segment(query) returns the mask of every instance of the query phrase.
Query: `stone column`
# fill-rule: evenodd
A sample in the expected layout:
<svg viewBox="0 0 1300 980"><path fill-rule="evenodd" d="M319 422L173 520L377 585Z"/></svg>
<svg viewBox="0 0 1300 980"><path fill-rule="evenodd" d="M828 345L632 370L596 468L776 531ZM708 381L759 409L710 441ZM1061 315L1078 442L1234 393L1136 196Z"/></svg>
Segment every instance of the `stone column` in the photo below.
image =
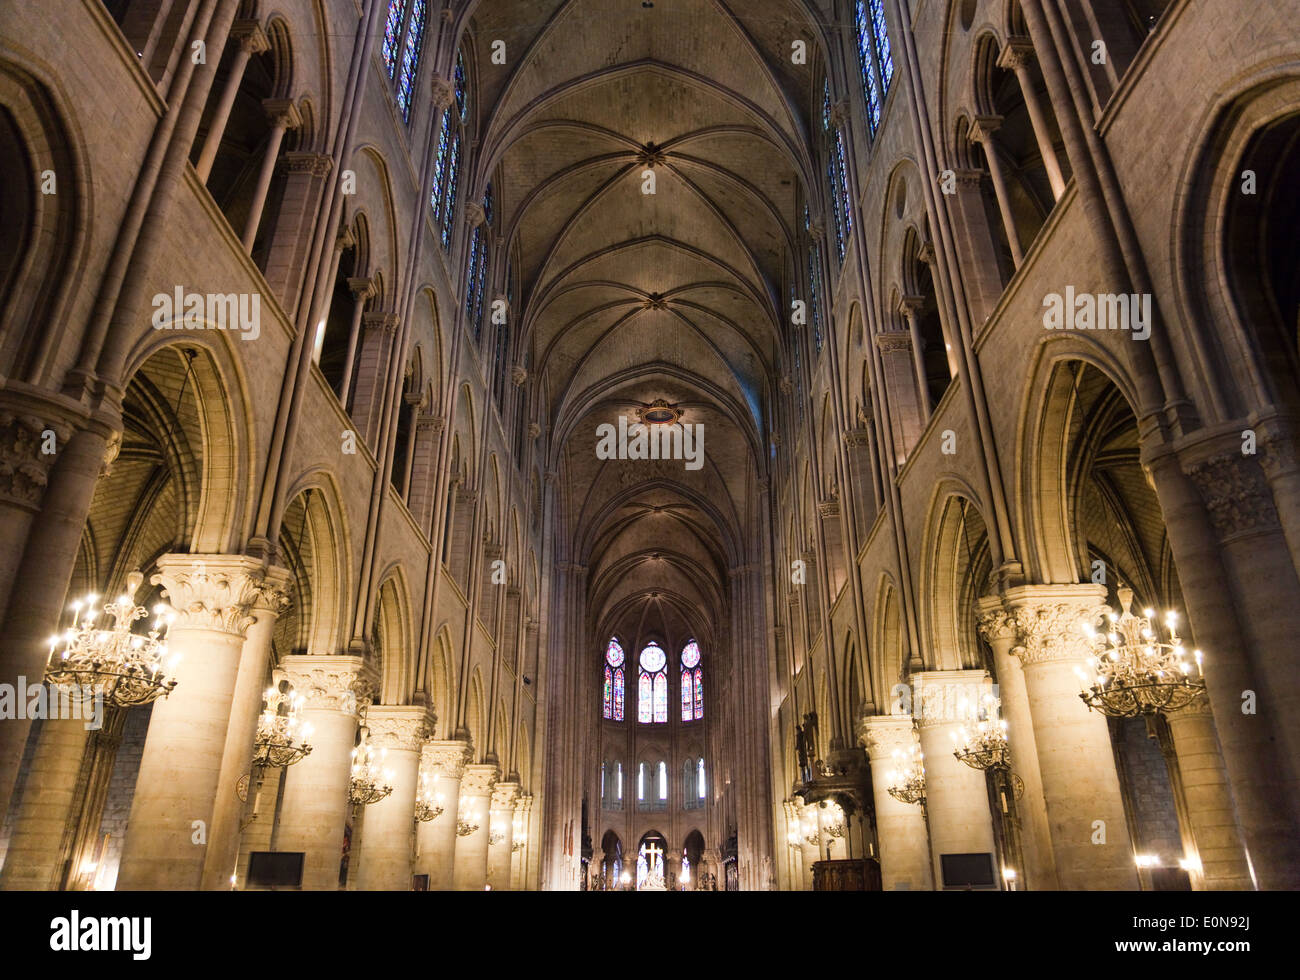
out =
<svg viewBox="0 0 1300 980"><path fill-rule="evenodd" d="M393 792L383 799L366 807L365 822L358 851L357 873L352 886L355 890L408 891L412 885L412 861L415 826L415 808L422 746L433 722L428 708L424 706L373 705L365 714L371 744L376 750L386 751L385 768L391 769L393 776Z"/></svg>
<svg viewBox="0 0 1300 980"><path fill-rule="evenodd" d="M224 795L223 777L237 779L239 775L223 771L243 650L263 570L261 562L241 555L169 555L161 556L153 583L163 585L163 595L176 613L168 633L169 652L178 659L170 672L178 684L170 695L155 702L139 770L117 882L117 890L197 890L202 886L209 848L224 853L226 840L215 840L219 817L219 797Z"/></svg>
<svg viewBox="0 0 1300 980"><path fill-rule="evenodd" d="M78 781L90 734L85 721L70 719L46 719L38 730L36 744L0 876L0 890L59 890L64 879L64 844L65 832L77 808Z"/></svg>
<svg viewBox="0 0 1300 980"><path fill-rule="evenodd" d="M893 445L890 449L898 465L902 465L919 437L923 423L916 395L911 394L915 387L911 337L906 331L898 330L877 334L874 339L880 351L884 383L888 393L891 412Z"/></svg>
<svg viewBox="0 0 1300 980"><path fill-rule="evenodd" d="M979 604L981 633L993 651L1000 715L1007 724L1007 736L1011 770L1023 781L1024 793L1015 805L1020 816L1025 867L1015 869L1026 890L1058 890L1060 886L1057 878L1051 837L1025 678L1019 658L1011 652L1018 638L1013 616L1003 609L1000 597L993 596L982 599Z"/></svg>
<svg viewBox="0 0 1300 980"><path fill-rule="evenodd" d="M1034 54L1032 42L1027 38L1011 37L997 58L997 66L1013 71L1019 83L1034 134L1055 200L1059 200L1064 191L1065 183L1055 149L1052 144L1048 121L1029 70Z"/></svg>
<svg viewBox="0 0 1300 980"><path fill-rule="evenodd" d="M292 101L284 99L268 99L264 103L271 129L242 239L244 250L251 253L256 238L283 138L287 130L297 128L301 123L301 118Z"/></svg>
<svg viewBox="0 0 1300 980"><path fill-rule="evenodd" d="M1207 697L1202 696L1190 706L1166 715L1176 757L1191 835L1194 841L1200 868L1192 873L1193 886L1199 890L1254 890L1254 885L1215 728L1214 719Z"/></svg>
<svg viewBox="0 0 1300 980"><path fill-rule="evenodd" d="M350 411L358 433L368 446L377 448L381 435L380 428L384 387L387 380L399 321L397 314L374 311L363 314L358 367L356 371L353 402Z"/></svg>
<svg viewBox="0 0 1300 980"><path fill-rule="evenodd" d="M492 792L497 780L496 765L476 764L467 766L460 788L459 816L477 825L477 829L463 836L457 829L453 875L453 889L458 890L482 890L487 882L488 866L488 841Z"/></svg>
<svg viewBox="0 0 1300 980"><path fill-rule="evenodd" d="M991 682L986 672L980 670L921 671L910 676L913 688L913 711L918 723L924 763L928 821L936 887L941 890L945 885L941 857L946 854L988 853L994 863L993 872L996 882L1000 877L985 774L965 765L954 756L955 734L976 719L980 702L989 690Z"/></svg>
<svg viewBox="0 0 1300 980"><path fill-rule="evenodd" d="M355 300L349 331L349 336L338 399L346 412L348 405L348 399L352 389L352 382L362 319L367 301L375 294L375 285L373 280L368 278L348 278L348 286Z"/></svg>
<svg viewBox="0 0 1300 980"><path fill-rule="evenodd" d="M417 831L419 855L416 864L416 873L429 875L429 890L450 890L453 883L453 866L457 840L457 818L460 802L460 789L465 767L471 758L468 742L454 740L425 742L422 755L422 771L428 774L437 794L441 794L444 812L434 820L420 823Z"/></svg>
<svg viewBox="0 0 1300 980"><path fill-rule="evenodd" d="M303 720L312 726L312 753L285 772L285 787L273 850L284 852L304 852L303 890L338 890L342 849L350 808L348 789L359 715L378 684L374 669L360 657L333 655L293 655L285 658L281 666L296 691L306 699L302 712Z"/></svg>
<svg viewBox="0 0 1300 980"><path fill-rule="evenodd" d="M941 282L941 275L936 266L937 254L932 240L926 240L918 247L917 258L929 268L932 284L935 284L935 292L936 302L939 306L939 321L945 347L945 354L948 366L950 380L959 377L958 355L957 350L959 344L955 344L952 335L951 319L953 315L952 310L939 302L939 292L937 284Z"/></svg>
<svg viewBox="0 0 1300 980"><path fill-rule="evenodd" d="M509 890L511 886L510 877L511 853L515 804L520 788L518 782L502 782L495 785L491 798L489 826L491 835L499 838L495 844L489 839L487 883L495 890Z"/></svg>
<svg viewBox="0 0 1300 980"><path fill-rule="evenodd" d="M226 84L210 122L207 135L195 168L200 181L206 184L247 66L252 55L269 50L269 41L259 24L251 19L234 22L229 36L238 41L239 45L231 64Z"/></svg>
<svg viewBox="0 0 1300 980"><path fill-rule="evenodd" d="M970 139L983 145L986 159L998 206L1014 261L1017 268L1023 263L1024 255L1017 233L1008 190L994 134L1003 121L1001 116L979 116L970 130Z"/></svg>
<svg viewBox="0 0 1300 980"><path fill-rule="evenodd" d="M1013 615L1019 639L1014 651L1022 663L1059 883L1066 890L1137 889L1138 883L1124 807L1106 717L1088 708L1079 696L1083 686L1077 670L1085 670L1090 648L1080 623L1094 623L1110 609L1104 605L1105 588L1093 585L1016 586L1004 593L1004 605Z"/></svg>
<svg viewBox="0 0 1300 980"><path fill-rule="evenodd" d="M528 856L530 852L533 832L531 825L533 797L530 793L519 796L515 804L514 822L520 835L524 838L522 847L516 848L512 840L511 874L510 885L511 890L523 890L527 888L527 878ZM596 864L598 870L601 864Z"/></svg>
<svg viewBox="0 0 1300 980"><path fill-rule="evenodd" d="M918 407L923 426L932 413L934 407L931 403L924 357L924 342L921 336L917 315L924 302L924 296L908 296L900 298L898 309L905 321L910 337L916 379Z"/></svg>
<svg viewBox="0 0 1300 980"><path fill-rule="evenodd" d="M861 729L870 762L879 859L883 890L928 891L934 888L925 811L921 804L906 804L888 794L888 775L897 764L895 753L908 754L916 741L912 717L908 715L881 715L863 718Z"/></svg>
<svg viewBox="0 0 1300 980"><path fill-rule="evenodd" d="M251 774L253 746L269 672L272 637L278 617L288 609L290 573L283 568L273 567L264 571L253 595L252 605L253 623L249 626L240 661L227 731L208 850L204 864L202 887L207 890L225 890L230 888L231 875L237 872L242 804L237 795L237 788L242 775Z"/></svg>

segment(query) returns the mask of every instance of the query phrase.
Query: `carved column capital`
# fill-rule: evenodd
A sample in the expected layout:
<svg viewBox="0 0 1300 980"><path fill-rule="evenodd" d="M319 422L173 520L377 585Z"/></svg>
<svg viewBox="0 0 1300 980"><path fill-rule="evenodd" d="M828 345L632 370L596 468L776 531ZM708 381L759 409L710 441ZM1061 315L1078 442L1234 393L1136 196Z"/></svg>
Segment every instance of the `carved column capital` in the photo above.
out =
<svg viewBox="0 0 1300 980"><path fill-rule="evenodd" d="M472 764L466 766L461 784L461 797L491 797L494 788L498 779L498 771L496 766L491 764Z"/></svg>
<svg viewBox="0 0 1300 980"><path fill-rule="evenodd" d="M405 751L415 751L420 750L432 727L434 720L431 710L424 706L373 705L366 710L365 723L369 730L371 744L378 748Z"/></svg>
<svg viewBox="0 0 1300 980"><path fill-rule="evenodd" d="M846 431L843 436L846 446L853 449L860 449L869 447L869 432L864 426Z"/></svg>
<svg viewBox="0 0 1300 980"><path fill-rule="evenodd" d="M444 111L449 108L454 100L454 87L451 81L439 76L434 76L431 80L431 101L437 109Z"/></svg>
<svg viewBox="0 0 1300 980"><path fill-rule="evenodd" d="M958 187L965 189L975 189L979 188L985 175L983 170L971 168L952 168Z"/></svg>
<svg viewBox="0 0 1300 980"><path fill-rule="evenodd" d="M876 715L862 717L859 722L858 731L859 742L865 746L869 758L873 765L892 759L896 752L908 752L917 742L914 727L913 718L909 715ZM877 778L882 774L876 773Z"/></svg>
<svg viewBox="0 0 1300 980"><path fill-rule="evenodd" d="M524 367L517 365L511 369L511 378L512 384L516 387L521 386L527 379L528 373Z"/></svg>
<svg viewBox="0 0 1300 980"><path fill-rule="evenodd" d="M516 782L499 782L494 787L491 794L491 811L504 810L513 812L520 790L520 785Z"/></svg>
<svg viewBox="0 0 1300 980"><path fill-rule="evenodd" d="M262 27L256 20L248 19L241 19L234 22L231 28L229 36L238 41L241 51L249 55L264 53L270 49L270 43Z"/></svg>
<svg viewBox="0 0 1300 980"><path fill-rule="evenodd" d="M246 556L169 554L158 559L158 573L152 577L151 584L163 586L162 594L177 615L170 629L198 629L226 633L243 638L255 619L251 614L264 580L263 566L260 561Z"/></svg>
<svg viewBox="0 0 1300 980"><path fill-rule="evenodd" d="M373 279L369 278L348 278L347 282L348 287L354 298L360 301L367 300L375 295L375 283Z"/></svg>
<svg viewBox="0 0 1300 980"><path fill-rule="evenodd" d="M916 316L920 312L924 305L926 297L918 295L905 295L900 298L898 305L899 313L905 317L910 319Z"/></svg>
<svg viewBox="0 0 1300 980"><path fill-rule="evenodd" d="M991 688L991 679L987 671L975 669L961 669L944 671L925 671L913 673L909 678L913 689L912 713L921 728L950 723L970 723L978 720L980 704Z"/></svg>
<svg viewBox="0 0 1300 980"><path fill-rule="evenodd" d="M1224 541L1275 528L1279 522L1274 502L1262 470L1254 461L1238 452L1230 451L1191 463L1184 468L1202 497L1217 535Z"/></svg>
<svg viewBox="0 0 1300 980"><path fill-rule="evenodd" d="M971 141L981 143L987 147L991 146L995 133L1001 128L1003 117L996 115L983 115L976 117L969 131L969 137Z"/></svg>
<svg viewBox="0 0 1300 980"><path fill-rule="evenodd" d="M1028 37L1010 37L1006 42L996 61L997 66L1011 71L1016 72L1028 67L1033 62L1035 55L1033 44Z"/></svg>
<svg viewBox="0 0 1300 980"><path fill-rule="evenodd" d="M306 709L339 711L357 716L373 699L378 680L374 668L361 657L342 655L290 655L282 661L281 668L294 687L295 692L304 696Z"/></svg>
<svg viewBox="0 0 1300 980"><path fill-rule="evenodd" d="M485 211L481 204L477 202L471 202L465 205L464 211L465 219L469 227L476 227L484 223L486 219Z"/></svg>
<svg viewBox="0 0 1300 980"><path fill-rule="evenodd" d="M838 517L840 512L840 503L837 497L829 497L819 502L818 506L820 515L824 519L829 519Z"/></svg>
<svg viewBox="0 0 1300 980"><path fill-rule="evenodd" d="M389 334L395 334L400 319L395 313L379 312L368 312L363 314L362 319L363 327L368 330L380 330Z"/></svg>
<svg viewBox="0 0 1300 980"><path fill-rule="evenodd" d="M261 582L255 587L255 596L253 604L254 611L268 613L277 618L285 613L292 604L291 593L293 577L289 570L276 566L265 569Z"/></svg>
<svg viewBox="0 0 1300 980"><path fill-rule="evenodd" d="M309 152L297 151L283 154L286 172L306 174L318 178L326 176L332 168L333 160L329 155ZM340 251L353 243L350 230L344 226L335 242L335 247Z"/></svg>
<svg viewBox="0 0 1300 980"><path fill-rule="evenodd" d="M0 498L33 511L38 509L42 501L48 480L49 471L59 449L72 437L71 427L49 423L36 417L13 412L0 412ZM55 452L48 453L43 450L52 442ZM52 433L52 439L45 434Z"/></svg>
<svg viewBox="0 0 1300 980"><path fill-rule="evenodd" d="M875 342L882 353L899 352L910 352L912 345L911 335L908 331L898 330L879 333L875 335Z"/></svg>
<svg viewBox="0 0 1300 980"><path fill-rule="evenodd" d="M1046 662L1082 662L1091 655L1092 647L1082 627L1082 623L1094 624L1111 610L1105 603L1105 589L1101 585L1081 585L1023 586L1008 590L1004 595L1004 606L1011 615L1017 634L1016 646L1012 650L1019 658L1023 666Z"/></svg>
<svg viewBox="0 0 1300 980"><path fill-rule="evenodd" d="M431 740L425 742L422 751L421 770L457 781L462 779L466 767L472 761L472 754L468 742L461 740Z"/></svg>
<svg viewBox="0 0 1300 980"><path fill-rule="evenodd" d="M290 99L265 99L262 103L269 124L274 128L290 130L298 128L302 122L301 116L295 104Z"/></svg>

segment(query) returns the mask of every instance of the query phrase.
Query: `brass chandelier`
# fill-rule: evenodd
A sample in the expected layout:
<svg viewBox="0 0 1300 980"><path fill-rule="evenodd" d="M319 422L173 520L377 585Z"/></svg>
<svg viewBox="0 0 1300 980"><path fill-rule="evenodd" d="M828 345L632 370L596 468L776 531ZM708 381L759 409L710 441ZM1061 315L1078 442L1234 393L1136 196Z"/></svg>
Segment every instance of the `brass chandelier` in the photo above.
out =
<svg viewBox="0 0 1300 980"><path fill-rule="evenodd" d="M292 690L288 680L281 680L278 685L270 688L264 693L263 708L254 742L253 764L260 767L273 768L287 767L296 764L312 752L312 746L307 742L313 727L302 720L300 714L304 699Z"/></svg>
<svg viewBox="0 0 1300 980"><path fill-rule="evenodd" d="M426 822L434 820L444 812L443 802L445 798L443 793L436 791L436 785L439 777L435 774L431 781L427 773L422 773L420 779L420 789L416 799L415 816L417 821Z"/></svg>
<svg viewBox="0 0 1300 980"><path fill-rule="evenodd" d="M908 752L897 750L892 754L896 767L886 775L888 781L887 792L902 803L926 805L925 776L922 751L914 744Z"/></svg>
<svg viewBox="0 0 1300 980"><path fill-rule="evenodd" d="M1117 590L1122 612L1108 614L1109 627L1105 633L1098 633L1088 621L1081 625L1095 651L1089 662L1094 676L1090 678L1079 672L1086 686L1080 697L1090 707L1110 717L1137 717L1181 710L1200 698L1205 690L1201 650L1188 651L1177 633L1177 614L1171 610L1165 614L1164 636L1153 623L1154 610L1147 608L1140 617L1131 612L1134 591L1123 585Z"/></svg>
<svg viewBox="0 0 1300 980"><path fill-rule="evenodd" d="M352 765L349 786L349 801L355 805L369 805L380 801L394 792L392 771L382 767L386 756L386 750L381 750L376 754L369 742L369 730L363 726L360 731L360 741L352 752Z"/></svg>
<svg viewBox="0 0 1300 980"><path fill-rule="evenodd" d="M143 580L142 573L133 572L128 576L127 590L113 602L97 607L99 596L91 595L72 604L73 621L63 633L52 637L45 675L46 682L86 698L102 697L106 705L123 708L148 704L172 692L177 682L166 673L175 665L176 657L169 658L166 631L175 616L165 604L154 607L155 618L147 634L132 632L132 625L149 615L145 608L136 604L134 597ZM112 626L105 621L112 617Z"/></svg>
<svg viewBox="0 0 1300 980"><path fill-rule="evenodd" d="M997 717L997 700L990 695L985 698L984 716L971 731L964 727L953 733L955 745L954 756L969 767L983 771L991 769L1010 770L1010 760L1007 735L1007 722Z"/></svg>

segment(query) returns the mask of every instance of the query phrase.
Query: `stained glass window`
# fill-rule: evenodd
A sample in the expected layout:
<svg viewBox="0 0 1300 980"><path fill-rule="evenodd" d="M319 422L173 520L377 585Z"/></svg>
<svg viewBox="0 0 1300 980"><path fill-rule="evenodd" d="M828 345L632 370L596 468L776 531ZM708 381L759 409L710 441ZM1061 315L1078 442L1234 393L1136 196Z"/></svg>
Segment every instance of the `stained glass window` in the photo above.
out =
<svg viewBox="0 0 1300 980"><path fill-rule="evenodd" d="M874 135L879 125L884 98L890 86L894 69L891 48L882 0L856 0L854 22L856 39L864 94L870 131Z"/></svg>
<svg viewBox="0 0 1300 980"><path fill-rule="evenodd" d="M466 274L465 310L467 318L472 316L475 300L474 292L480 258L480 248L482 240L481 226L476 226L472 229Z"/></svg>
<svg viewBox="0 0 1300 980"><path fill-rule="evenodd" d="M622 667L624 660L624 652L616 639L610 638L605 656L604 677L603 718L622 722L624 701L623 690L624 673Z"/></svg>
<svg viewBox="0 0 1300 980"><path fill-rule="evenodd" d="M848 237L852 231L851 207L848 186L846 158L842 132L832 121L829 87L827 83L824 87L823 112L823 125L827 141L827 175L830 187L838 258L842 263Z"/></svg>
<svg viewBox="0 0 1300 980"><path fill-rule="evenodd" d="M821 288L819 270L815 248L810 245L808 252L808 266L811 296L810 309L810 320L812 324L816 352L820 353L823 346L822 329L820 315L820 298Z"/></svg>
<svg viewBox="0 0 1300 980"><path fill-rule="evenodd" d="M448 167L447 183L442 220L441 242L444 248L449 248L452 233L455 211L461 138L460 132L456 132L451 143Z"/></svg>
<svg viewBox="0 0 1300 980"><path fill-rule="evenodd" d="M682 721L699 720L703 715L701 654L697 642L691 639L684 648L681 655L682 707Z"/></svg>
<svg viewBox="0 0 1300 980"><path fill-rule="evenodd" d="M638 718L641 723L666 723L668 719L668 706L667 657L662 648L652 642L642 650L639 660Z"/></svg>
<svg viewBox="0 0 1300 980"><path fill-rule="evenodd" d="M413 0L412 12L403 53L400 77L398 81L397 100L404 121L408 120L414 84L422 50L422 45L426 5L425 0Z"/></svg>
<svg viewBox="0 0 1300 980"><path fill-rule="evenodd" d="M439 221L439 206L443 194L447 160L450 145L449 130L451 123L449 114L444 113L439 138L430 204L435 222Z"/></svg>
<svg viewBox="0 0 1300 980"><path fill-rule="evenodd" d="M697 762L697 796L699 800L704 800L706 796L705 766L702 756Z"/></svg>
<svg viewBox="0 0 1300 980"><path fill-rule="evenodd" d="M878 59L878 63L883 82L884 90L887 94L891 82L894 68L888 32L882 0L869 0L872 25Z"/></svg>
<svg viewBox="0 0 1300 980"><path fill-rule="evenodd" d="M658 764L658 797L661 801L667 799L667 771L666 762L661 760Z"/></svg>
<svg viewBox="0 0 1300 980"><path fill-rule="evenodd" d="M466 89L466 73L463 52L458 51L456 63L453 74L453 82L456 104L462 121L465 120L468 110L468 101Z"/></svg>
<svg viewBox="0 0 1300 980"><path fill-rule="evenodd" d="M638 773L638 779L637 796L638 800L644 800L645 796L645 774L646 764L643 762L639 764Z"/></svg>
<svg viewBox="0 0 1300 980"><path fill-rule="evenodd" d="M398 47L400 40L404 17L406 0L391 0L386 18L384 39L382 47L382 56L388 75L390 79L394 77L396 68Z"/></svg>
<svg viewBox="0 0 1300 980"><path fill-rule="evenodd" d="M620 802L623 797L623 768L620 761L617 765L617 798Z"/></svg>

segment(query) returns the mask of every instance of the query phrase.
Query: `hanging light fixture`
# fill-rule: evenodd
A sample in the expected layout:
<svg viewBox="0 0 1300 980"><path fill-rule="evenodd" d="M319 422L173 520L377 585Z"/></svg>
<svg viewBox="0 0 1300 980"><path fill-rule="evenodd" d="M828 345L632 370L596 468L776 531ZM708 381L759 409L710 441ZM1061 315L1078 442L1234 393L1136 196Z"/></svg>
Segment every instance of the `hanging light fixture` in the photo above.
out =
<svg viewBox="0 0 1300 980"><path fill-rule="evenodd" d="M155 618L146 634L133 632L132 625L149 615L144 607L137 605L134 598L143 581L143 575L137 571L128 575L127 590L113 602L98 606L99 596L90 595L71 604L72 622L62 633L51 638L45 678L47 682L87 698L101 696L107 705L124 708L148 704L171 693L177 682L166 675L174 668L177 657L168 655L166 632L175 615L165 604L158 604L153 610Z"/></svg>
<svg viewBox="0 0 1300 980"><path fill-rule="evenodd" d="M1079 696L1090 707L1110 717L1134 717L1179 711L1196 701L1205 691L1201 650L1187 651L1177 632L1177 613L1171 610L1165 615L1163 636L1153 622L1154 610L1147 608L1140 617L1132 613L1133 590L1121 585L1117 591L1121 607L1121 614L1109 613L1107 632L1099 634L1088 621L1080 625L1095 650L1089 662L1094 674L1091 678L1079 671L1086 688Z"/></svg>
<svg viewBox="0 0 1300 980"><path fill-rule="evenodd" d="M527 832L525 828L521 817L516 817L513 822L513 826L512 853L520 851L527 844Z"/></svg>
<svg viewBox="0 0 1300 980"><path fill-rule="evenodd" d="M457 836L464 837L471 835L479 829L480 825L480 815L476 812L471 811L468 806L462 806L457 822Z"/></svg>
<svg viewBox="0 0 1300 980"><path fill-rule="evenodd" d="M270 768L287 767L297 763L311 753L313 747L307 742L313 727L302 719L300 714L305 698L293 691L288 680L281 680L279 684L268 689L264 694L263 707L254 742L253 765Z"/></svg>
<svg viewBox="0 0 1300 980"><path fill-rule="evenodd" d="M925 777L922 753L917 745L913 744L908 752L897 750L893 753L895 769L886 774L887 783L887 793L902 803L925 805Z"/></svg>
<svg viewBox="0 0 1300 980"><path fill-rule="evenodd" d="M420 822L426 822L434 820L444 812L444 794L437 791L438 775L434 774L431 780L428 773L422 773L420 779L420 789L417 797L415 811L416 820Z"/></svg>
<svg viewBox="0 0 1300 980"><path fill-rule="evenodd" d="M349 788L349 801L355 805L368 805L381 801L393 792L393 773L382 766L386 756L386 749L376 753L370 744L368 729L363 726L360 730L360 741L352 752L352 764Z"/></svg>
<svg viewBox="0 0 1300 980"><path fill-rule="evenodd" d="M963 727L952 734L955 744L954 756L969 767L979 770L999 769L1010 770L1010 756L1007 738L1007 722L997 717L998 701L990 694L984 698L982 717L973 730Z"/></svg>

